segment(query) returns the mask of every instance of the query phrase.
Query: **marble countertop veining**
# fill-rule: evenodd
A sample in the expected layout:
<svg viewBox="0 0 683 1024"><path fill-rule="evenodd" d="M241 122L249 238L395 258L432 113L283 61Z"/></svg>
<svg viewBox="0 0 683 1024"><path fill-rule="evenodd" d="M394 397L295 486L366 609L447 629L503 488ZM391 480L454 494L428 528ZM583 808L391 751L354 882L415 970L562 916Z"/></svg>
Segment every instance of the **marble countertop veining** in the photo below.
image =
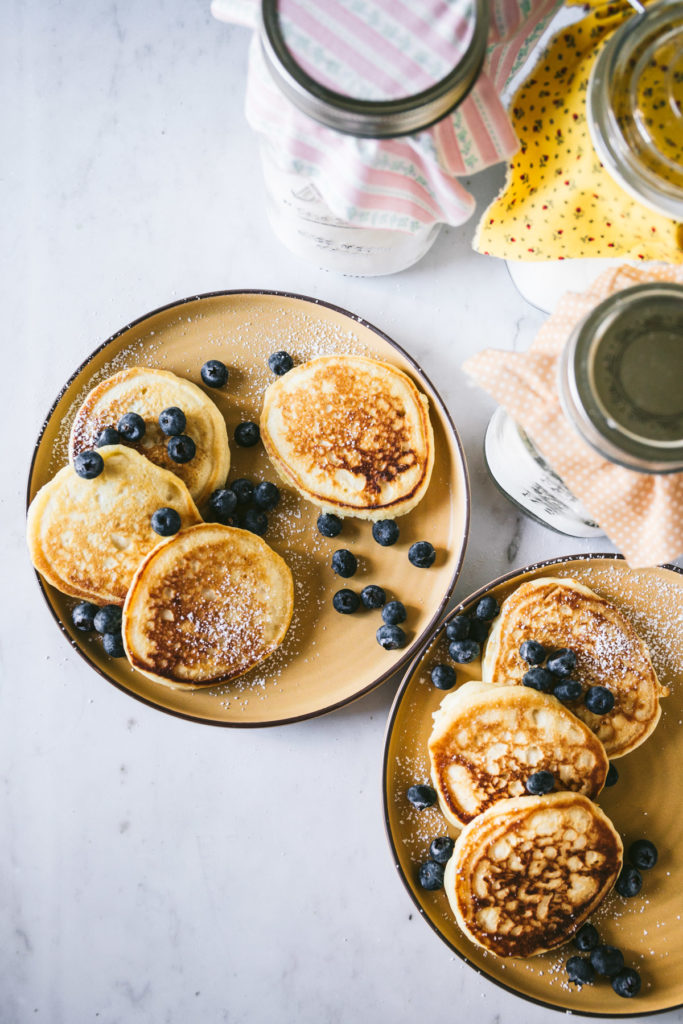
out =
<svg viewBox="0 0 683 1024"><path fill-rule="evenodd" d="M313 295L352 310L397 339L437 383L460 431L473 486L471 534L456 599L512 567L558 555L613 547L556 536L517 514L489 480L482 458L483 433L494 403L464 380L462 360L483 346L526 347L544 318L518 295L503 264L474 254L469 247L473 225L443 231L432 251L411 270L390 278L352 279L324 273L291 257L273 237L266 220L257 148L242 115L248 32L212 20L207 0L7 2L0 12L4 90L2 171L3 401L5 478L0 498L4 536L0 663L1 827L5 852L0 880L0 1024L109 1024L221 1022L253 1024L465 1020L487 1024L542 1023L557 1015L506 993L462 964L419 918L392 864L383 826L380 775L385 724L397 681L334 714L292 726L263 730L212 729L161 714L106 684L66 645L39 594L23 539L26 479L35 437L60 386L94 347L133 318L177 298L218 289L267 288ZM503 180L499 167L471 181L481 209Z"/></svg>

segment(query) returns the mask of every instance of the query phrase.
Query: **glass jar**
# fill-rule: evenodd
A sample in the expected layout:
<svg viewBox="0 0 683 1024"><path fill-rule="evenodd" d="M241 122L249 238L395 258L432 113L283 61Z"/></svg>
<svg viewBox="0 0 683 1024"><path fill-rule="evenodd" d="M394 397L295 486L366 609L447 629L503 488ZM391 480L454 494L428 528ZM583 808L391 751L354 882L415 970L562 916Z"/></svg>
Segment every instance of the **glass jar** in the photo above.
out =
<svg viewBox="0 0 683 1024"><path fill-rule="evenodd" d="M603 48L594 66L589 83L587 102L587 118L594 147L607 171L626 192L654 210L675 220L683 221L683 0L658 0L640 13L635 15L619 28Z"/></svg>
<svg viewBox="0 0 683 1024"><path fill-rule="evenodd" d="M647 283L626 289L601 302L579 323L565 345L558 364L558 396L569 423L585 441L607 461L647 474L683 472L683 285L672 283ZM602 532L574 495L550 467L525 432L500 408L490 421L485 438L485 460L496 483L511 501L538 522L571 536L590 537Z"/></svg>
<svg viewBox="0 0 683 1024"><path fill-rule="evenodd" d="M408 11L395 10L389 0L375 0L353 11L353 4L323 4L311 1L263 0L259 31L260 57L270 81L293 107L329 130L328 142L336 132L362 140L357 149L358 168L353 166L353 146L339 151L343 166L334 169L351 180L366 173L369 152L384 141L419 133L443 119L465 98L478 76L485 58L489 19L488 0L460 0L459 4L440 5L420 0ZM261 148L269 219L278 238L293 252L323 268L357 276L390 274L411 266L427 252L439 234L440 223L421 224L406 216L406 230L365 223L358 216L341 217L334 213L325 198L325 163L317 156L295 162L282 154L282 137L262 135ZM421 44L415 25L421 17L438 10L447 21L438 59ZM352 43L354 17L366 32L357 45L369 70L367 75L358 73L352 58L345 64L342 46ZM407 75L390 63L387 52L411 62L416 76ZM335 48L334 18L350 35L340 38L340 58ZM387 42L386 52L373 58L373 31L379 43ZM391 191L384 178L378 186L371 179L368 188ZM386 166L399 178L395 159ZM466 13L458 22L452 21L455 10ZM385 40L382 27L385 23L393 38ZM407 191L410 187L409 175L399 185ZM432 141L425 138L424 145L431 155ZM315 140L324 148L325 135Z"/></svg>

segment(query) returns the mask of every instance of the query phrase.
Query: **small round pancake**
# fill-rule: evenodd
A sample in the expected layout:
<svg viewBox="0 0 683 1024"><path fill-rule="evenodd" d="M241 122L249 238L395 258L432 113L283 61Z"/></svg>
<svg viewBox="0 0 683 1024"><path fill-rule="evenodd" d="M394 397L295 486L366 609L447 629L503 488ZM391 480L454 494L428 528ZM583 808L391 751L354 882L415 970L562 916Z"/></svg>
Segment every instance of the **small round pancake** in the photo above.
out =
<svg viewBox="0 0 683 1024"><path fill-rule="evenodd" d="M287 633L293 610L293 579L287 564L263 540L250 532L216 524L204 524L184 530L156 548L141 564L130 588L123 612L123 635L126 652L132 665L149 678L179 690L231 680L243 674L272 654Z"/></svg>
<svg viewBox="0 0 683 1024"><path fill-rule="evenodd" d="M541 770L552 772L557 789L573 791L594 798L603 788L609 764L604 748L588 727L554 697L523 686L498 686L492 683L469 681L445 697L434 715L434 725L428 744L432 779L443 815L458 829L502 799L526 796L525 784L530 775Z"/></svg>
<svg viewBox="0 0 683 1024"><path fill-rule="evenodd" d="M630 623L612 603L575 580L541 577L523 584L505 599L489 633L482 661L483 680L517 685L529 667L519 655L520 644L526 640L536 640L549 651L565 648L573 649L577 656L577 665L571 676L583 685L582 697L566 704L600 739L610 758L618 758L636 748L654 731L661 714L659 699L666 694L658 680L647 648ZM616 698L612 711L605 715L597 715L588 710L584 702L585 690L596 685L605 686Z"/></svg>
<svg viewBox="0 0 683 1024"><path fill-rule="evenodd" d="M197 505L204 505L213 490L224 485L230 466L230 455L225 421L217 406L197 385L168 371L143 367L133 367L121 371L101 382L88 395L77 413L71 430L69 452L71 461L81 451L95 447L98 436L106 426L115 426L126 412L136 412L145 420L146 432L140 442L127 444L156 464L172 472L183 480ZM181 408L187 419L185 432L196 444L196 454L188 463L177 463L169 457L166 450L167 438L158 425L159 414L165 409L174 406Z"/></svg>
<svg viewBox="0 0 683 1024"><path fill-rule="evenodd" d="M619 834L600 808L582 795L567 792L501 801L473 820L460 834L445 869L444 888L460 929L475 943L501 957L531 957L567 942L612 888L622 867L623 847Z"/></svg>
<svg viewBox="0 0 683 1024"><path fill-rule="evenodd" d="M161 507L173 507L179 514L185 527L202 521L185 484L173 474L153 464L131 448L113 444L99 450L104 462L103 472L93 480L78 477L71 465L64 466L35 496L28 511L27 538L33 564L47 582L65 594L97 603L123 604L131 581L142 558L162 540L151 527L151 515Z"/></svg>
<svg viewBox="0 0 683 1024"><path fill-rule="evenodd" d="M296 367L272 383L266 391L261 419L261 435L265 448L280 475L306 498L326 511L371 520L399 517L411 511L423 497L429 484L434 460L434 441L427 400L407 375L390 364L364 357L339 355L318 358Z"/></svg>

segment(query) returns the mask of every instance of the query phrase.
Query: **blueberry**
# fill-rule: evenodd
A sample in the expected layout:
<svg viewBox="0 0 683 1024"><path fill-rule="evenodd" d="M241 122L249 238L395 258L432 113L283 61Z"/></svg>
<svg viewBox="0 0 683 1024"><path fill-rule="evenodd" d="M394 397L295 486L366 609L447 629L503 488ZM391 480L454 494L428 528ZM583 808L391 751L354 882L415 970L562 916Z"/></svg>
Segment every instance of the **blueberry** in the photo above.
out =
<svg viewBox="0 0 683 1024"><path fill-rule="evenodd" d="M609 762L609 766L605 781L605 787L610 787L616 784L619 778L619 774L617 769L613 762Z"/></svg>
<svg viewBox="0 0 683 1024"><path fill-rule="evenodd" d="M499 606L495 598L489 595L480 599L474 610L475 617L488 622L495 618L499 612Z"/></svg>
<svg viewBox="0 0 683 1024"><path fill-rule="evenodd" d="M342 519L331 513L322 513L318 516L317 523L317 528L320 534L327 538L331 538L335 537L341 532L343 524Z"/></svg>
<svg viewBox="0 0 683 1024"><path fill-rule="evenodd" d="M436 556L436 551L430 542L426 541L420 541L413 544L410 548L408 554L409 561L415 566L421 568L428 568L434 563Z"/></svg>
<svg viewBox="0 0 683 1024"><path fill-rule="evenodd" d="M426 890L434 891L442 888L444 879L444 866L433 860L428 860L420 865L418 871L418 880L421 887Z"/></svg>
<svg viewBox="0 0 683 1024"><path fill-rule="evenodd" d="M186 417L183 411L179 407L173 406L165 409L159 414L158 421L160 428L164 434L170 436L183 434L186 427Z"/></svg>
<svg viewBox="0 0 683 1024"><path fill-rule="evenodd" d="M103 429L98 436L96 443L96 447L98 448L110 445L122 443L123 439L116 428L109 426Z"/></svg>
<svg viewBox="0 0 683 1024"><path fill-rule="evenodd" d="M651 841L644 839L635 840L630 846L628 852L631 863L637 868L641 870L649 870L656 864L658 857L658 852L656 846Z"/></svg>
<svg viewBox="0 0 683 1024"><path fill-rule="evenodd" d="M491 623L485 620L476 618L471 620L469 638L476 641L482 645L486 641L491 627Z"/></svg>
<svg viewBox="0 0 683 1024"><path fill-rule="evenodd" d="M544 795L551 792L554 788L555 782L553 774L545 770L539 770L528 777L526 783L526 789L529 794L534 795Z"/></svg>
<svg viewBox="0 0 683 1024"><path fill-rule="evenodd" d="M279 502L280 498L280 493L279 489L274 483L267 481L262 481L255 486L253 497L254 504L259 508L265 511L271 510L275 508Z"/></svg>
<svg viewBox="0 0 683 1024"><path fill-rule="evenodd" d="M481 650L480 644L474 640L469 639L465 640L458 640L452 641L449 645L449 654L452 660L460 664L464 664L469 663L475 660L480 656Z"/></svg>
<svg viewBox="0 0 683 1024"><path fill-rule="evenodd" d="M530 665L541 665L545 659L546 655L546 651L542 644L534 640L525 640L521 645L519 651L521 658Z"/></svg>
<svg viewBox="0 0 683 1024"><path fill-rule="evenodd" d="M596 972L603 976L612 977L618 973L624 966L624 960L623 955L619 949L608 945L600 945L591 951L590 956L590 961Z"/></svg>
<svg viewBox="0 0 683 1024"><path fill-rule="evenodd" d="M567 960L566 967L569 981L578 985L589 984L593 982L595 978L595 969L590 963L589 959L577 956L573 956Z"/></svg>
<svg viewBox="0 0 683 1024"><path fill-rule="evenodd" d="M373 584L366 586L361 592L360 597L364 606L369 609L377 609L383 606L386 601L386 594L383 588Z"/></svg>
<svg viewBox="0 0 683 1024"><path fill-rule="evenodd" d="M632 898L639 894L642 887L642 877L638 869L631 864L625 864L623 867L615 885L616 890L623 898Z"/></svg>
<svg viewBox="0 0 683 1024"><path fill-rule="evenodd" d="M555 675L564 678L569 677L576 666L577 659L574 651L570 649L564 648L556 651L549 657L546 665L547 669Z"/></svg>
<svg viewBox="0 0 683 1024"><path fill-rule="evenodd" d="M613 990L620 996L626 998L630 998L634 997L639 993L641 986L641 979L639 973L634 969L625 967L613 977L611 982Z"/></svg>
<svg viewBox="0 0 683 1024"><path fill-rule="evenodd" d="M109 633L116 633L120 631L122 619L122 611L120 607L112 604L108 604L98 609L93 621L94 627L97 632L102 634Z"/></svg>
<svg viewBox="0 0 683 1024"><path fill-rule="evenodd" d="M589 711L597 715L604 715L610 712L614 706L615 701L612 692L605 687L601 686L593 686L588 688L584 697L584 702Z"/></svg>
<svg viewBox="0 0 683 1024"><path fill-rule="evenodd" d="M120 658L125 656L125 651L120 630L117 632L107 632L102 635L102 642L105 652L110 656L116 658Z"/></svg>
<svg viewBox="0 0 683 1024"><path fill-rule="evenodd" d="M459 614L449 621L445 628L446 635L449 641L462 640L468 639L470 635L471 621L466 615Z"/></svg>
<svg viewBox="0 0 683 1024"><path fill-rule="evenodd" d="M457 678L455 670L450 666L446 664L437 664L432 669L430 675L431 680L434 686L439 689L446 690L450 689L455 685Z"/></svg>
<svg viewBox="0 0 683 1024"><path fill-rule="evenodd" d="M406 793L407 798L412 805L421 810L434 805L437 800L437 794L435 790L432 786L424 784L417 784L410 787Z"/></svg>
<svg viewBox="0 0 683 1024"><path fill-rule="evenodd" d="M196 455L196 446L194 441L187 435L182 434L170 437L167 443L167 453L172 460L178 463L187 463Z"/></svg>
<svg viewBox="0 0 683 1024"><path fill-rule="evenodd" d="M224 363L215 359L206 362L202 367L200 372L203 383L208 386L214 388L219 388L225 386L229 377L228 369Z"/></svg>
<svg viewBox="0 0 683 1024"><path fill-rule="evenodd" d="M249 508L244 513L242 520L242 524L243 528L259 536L263 536L267 532L268 526L268 519L264 511L254 508Z"/></svg>
<svg viewBox="0 0 683 1024"><path fill-rule="evenodd" d="M384 624L377 630L376 637L378 643L386 650L394 650L404 647L407 641L406 634L400 626L394 625Z"/></svg>
<svg viewBox="0 0 683 1024"><path fill-rule="evenodd" d="M394 520L381 520L373 523L372 530L373 539L382 546L390 546L396 543L399 537L399 528Z"/></svg>
<svg viewBox="0 0 683 1024"><path fill-rule="evenodd" d="M258 424L252 421L244 421L237 426L234 432L234 437L235 441L239 446L246 447L253 447L260 439L260 430Z"/></svg>
<svg viewBox="0 0 683 1024"><path fill-rule="evenodd" d="M209 501L209 507L213 516L219 522L228 525L237 507L237 497L232 489L223 488L215 490L210 496Z"/></svg>
<svg viewBox="0 0 683 1024"><path fill-rule="evenodd" d="M360 600L357 594L349 589L345 588L338 591L334 594L333 601L333 605L336 611L342 614L352 614L359 608Z"/></svg>
<svg viewBox="0 0 683 1024"><path fill-rule="evenodd" d="M429 851L431 859L439 864L445 864L450 858L453 852L454 846L454 840L447 836L441 836L435 838L430 845Z"/></svg>
<svg viewBox="0 0 683 1024"><path fill-rule="evenodd" d="M146 427L143 417L134 412L129 412L122 416L117 425L117 429L120 435L127 441L132 442L136 442L141 440L145 433Z"/></svg>
<svg viewBox="0 0 683 1024"><path fill-rule="evenodd" d="M174 509L170 507L163 507L156 510L151 517L151 525L153 530L158 534L165 537L171 536L177 533L181 527L181 518L178 512Z"/></svg>
<svg viewBox="0 0 683 1024"><path fill-rule="evenodd" d="M339 549L333 553L331 564L333 571L344 578L348 578L354 575L357 569L357 560L350 550L344 549Z"/></svg>
<svg viewBox="0 0 683 1024"><path fill-rule="evenodd" d="M390 625L395 625L404 622L408 616L404 604L396 599L387 603L382 610L382 618L384 622Z"/></svg>
<svg viewBox="0 0 683 1024"><path fill-rule="evenodd" d="M248 478L239 478L231 483L230 488L236 496L238 507L244 507L251 502L254 494L254 485Z"/></svg>
<svg viewBox="0 0 683 1024"><path fill-rule="evenodd" d="M291 356L284 349L271 354L268 359L268 365L271 371L278 376L282 376L291 370L293 366L293 361Z"/></svg>
<svg viewBox="0 0 683 1024"><path fill-rule="evenodd" d="M88 632L94 630L94 617L98 611L98 607L90 602L84 601L76 605L72 610L71 616L73 624L77 630Z"/></svg>
<svg viewBox="0 0 683 1024"><path fill-rule="evenodd" d="M597 930L592 924L588 923L582 926L577 932L573 940L574 945L582 952L589 952L598 946L599 942L599 935Z"/></svg>
<svg viewBox="0 0 683 1024"><path fill-rule="evenodd" d="M552 692L557 699L565 703L577 700L581 697L582 691L582 684L576 680L570 679L566 679L557 683Z"/></svg>
<svg viewBox="0 0 683 1024"><path fill-rule="evenodd" d="M542 692L548 693L552 691L557 682L556 678L545 668L538 666L534 666L525 673L522 678L522 683L526 686Z"/></svg>
<svg viewBox="0 0 683 1024"><path fill-rule="evenodd" d="M99 453L93 450L86 450L75 456L73 463L74 470L79 477L86 479L92 479L98 476L102 473L104 466L104 461Z"/></svg>

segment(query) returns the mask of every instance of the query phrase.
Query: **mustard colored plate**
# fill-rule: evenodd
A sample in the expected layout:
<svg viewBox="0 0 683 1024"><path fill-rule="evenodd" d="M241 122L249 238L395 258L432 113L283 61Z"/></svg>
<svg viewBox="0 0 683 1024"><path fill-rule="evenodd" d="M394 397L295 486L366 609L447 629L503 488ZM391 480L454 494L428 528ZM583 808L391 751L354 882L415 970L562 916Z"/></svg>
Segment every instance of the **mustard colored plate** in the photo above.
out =
<svg viewBox="0 0 683 1024"><path fill-rule="evenodd" d="M163 710L207 723L235 726L265 726L302 719L330 711L370 691L407 662L436 623L451 593L464 556L469 520L469 488L463 451L453 424L437 392L413 360L383 333L347 312L317 300L273 292L224 292L190 298L150 313L110 338L76 371L56 400L38 441L29 479L28 500L66 463L69 432L74 415L91 387L122 368L138 365L165 368L204 387L226 417L232 457L229 481L242 477L277 482L283 497L271 514L265 539L287 560L295 580L295 615L283 644L270 659L233 683L189 692L170 690L132 670L125 659L111 659L103 652L99 638L76 632L71 623L72 601L40 581L47 602L70 641L97 671L133 696ZM259 419L264 390L274 377L267 365L268 355L284 348L297 363L325 354L356 353L387 361L409 374L429 400L437 459L428 492L418 507L400 520L399 543L385 549L372 540L371 523L347 519L338 538L324 539L315 528L319 510L280 482L260 443L252 448L239 448L232 438L238 422ZM382 622L379 611L341 615L332 609L333 594L346 585L359 593L368 583L376 583L407 606L408 647L392 652L381 649L374 635ZM214 357L229 366L229 380L225 389L210 389L201 384L200 367ZM354 551L360 566L353 578L344 581L330 569L332 553L340 547ZM407 558L410 544L425 539L435 546L438 558L429 570L414 567Z"/></svg>
<svg viewBox="0 0 683 1024"><path fill-rule="evenodd" d="M672 566L633 570L617 555L568 556L509 574L481 589L450 613L408 669L392 707L386 735L384 762L384 803L387 832L397 869L420 912L443 940L473 968L507 990L548 1007L589 1016L639 1016L671 1009L683 1004L683 933L681 893L683 889L683 816L680 812L683 790L681 769L683 705L683 572ZM654 868L644 872L641 893L629 901L612 892L592 918L602 942L622 949L626 965L637 969L643 979L640 995L628 1000L617 995L605 977L579 989L567 982L565 960L579 952L570 943L553 952L528 959L500 959L471 943L458 928L443 890L429 892L417 883L418 866L429 857L430 840L439 835L458 835L435 806L418 812L407 800L406 791L413 783L430 783L427 745L433 714L446 693L433 687L429 674L434 664L449 661L444 626L457 613L470 610L484 594L492 594L499 602L522 582L541 576L573 577L613 602L622 610L649 647L659 679L672 693L662 701L662 717L654 734L640 748L613 762L619 771L618 783L602 792L597 801L614 822L623 839L625 851L636 838L648 838L656 844L660 856ZM457 668L458 683L481 678L479 661Z"/></svg>

